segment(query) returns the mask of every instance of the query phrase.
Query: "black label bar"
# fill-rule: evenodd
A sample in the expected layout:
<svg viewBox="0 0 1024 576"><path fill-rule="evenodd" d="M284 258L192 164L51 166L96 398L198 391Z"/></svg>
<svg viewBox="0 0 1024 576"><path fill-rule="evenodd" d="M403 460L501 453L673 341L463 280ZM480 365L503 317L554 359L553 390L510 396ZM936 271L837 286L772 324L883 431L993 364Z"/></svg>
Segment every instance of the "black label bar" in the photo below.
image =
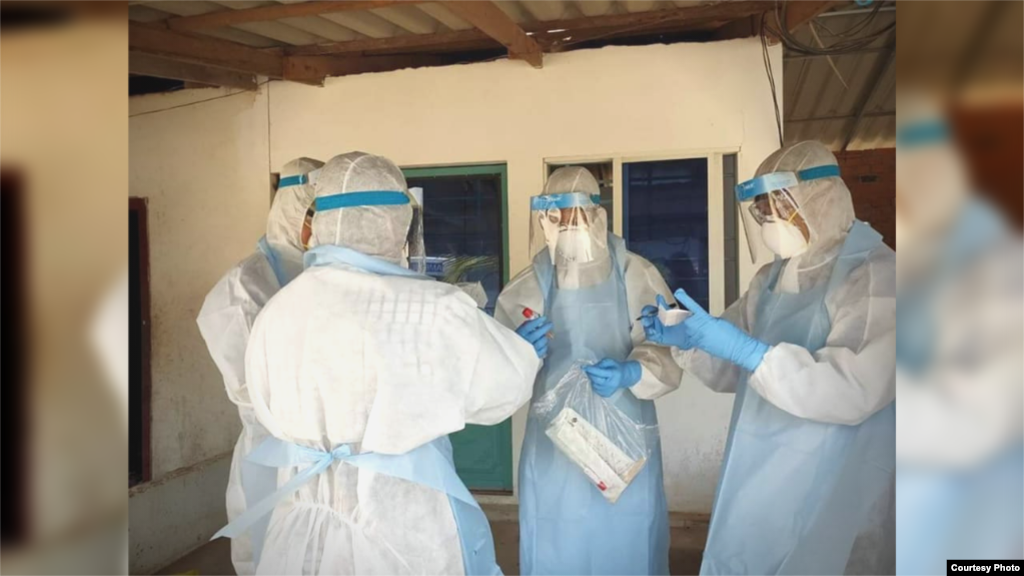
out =
<svg viewBox="0 0 1024 576"><path fill-rule="evenodd" d="M970 574L1018 574L1024 576L1024 560L1018 559L1013 560L947 560L947 576Z"/></svg>

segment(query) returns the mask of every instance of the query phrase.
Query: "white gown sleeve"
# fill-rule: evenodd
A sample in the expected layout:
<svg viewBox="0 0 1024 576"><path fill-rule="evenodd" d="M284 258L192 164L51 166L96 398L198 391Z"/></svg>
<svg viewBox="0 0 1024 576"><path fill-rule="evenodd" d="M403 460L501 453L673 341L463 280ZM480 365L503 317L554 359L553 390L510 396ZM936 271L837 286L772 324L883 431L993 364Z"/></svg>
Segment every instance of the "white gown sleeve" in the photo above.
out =
<svg viewBox="0 0 1024 576"><path fill-rule="evenodd" d="M225 274L207 295L196 321L201 334L207 345L210 354L222 375L229 399L237 405L245 407L252 406L245 383L245 353L251 331L257 315L276 289L276 281L264 276L273 272L265 265L266 270L260 270L260 265L266 262L261 254L255 254Z"/></svg>
<svg viewBox="0 0 1024 576"><path fill-rule="evenodd" d="M795 345L784 343L773 346L764 357L762 363L751 375L749 383L761 396L776 406L799 417L824 423L857 425L893 401L895 393L895 255L889 248L879 248L863 264L853 271L841 287L825 299L831 319L831 329L823 348L813 351Z"/></svg>
<svg viewBox="0 0 1024 576"><path fill-rule="evenodd" d="M479 348L471 379L465 407L465 421L471 424L492 425L502 422L531 399L533 385L541 363L532 346L513 331L503 326L485 312L477 309Z"/></svg>
<svg viewBox="0 0 1024 576"><path fill-rule="evenodd" d="M642 368L641 379L629 389L639 399L655 399L675 390L680 386L683 371L674 360L670 348L646 342L642 324L634 319L639 317L644 306L656 304L656 296L660 294L668 301L672 301L672 293L655 266L645 259L629 252L625 268L625 280L630 319L632 323L631 334L633 349L628 358L639 362Z"/></svg>
<svg viewBox="0 0 1024 576"><path fill-rule="evenodd" d="M507 328L514 330L527 320L522 314L523 310L528 307L540 315L544 314L544 303L542 294L532 266L529 266L514 277L502 291L497 300L494 319L499 323Z"/></svg>

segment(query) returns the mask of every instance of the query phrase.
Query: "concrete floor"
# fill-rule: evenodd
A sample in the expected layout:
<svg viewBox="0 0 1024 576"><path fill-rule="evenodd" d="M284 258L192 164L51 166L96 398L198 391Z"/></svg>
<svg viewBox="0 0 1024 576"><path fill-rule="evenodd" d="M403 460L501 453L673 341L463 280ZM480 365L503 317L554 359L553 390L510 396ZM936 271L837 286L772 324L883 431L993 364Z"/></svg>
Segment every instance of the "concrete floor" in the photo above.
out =
<svg viewBox="0 0 1024 576"><path fill-rule="evenodd" d="M687 519L673 515L671 532L670 569L672 575L691 575L699 573L703 547L707 533L707 526L704 522ZM198 576L231 575L235 574L230 561L230 541L226 539L219 539L201 547L161 570L156 574ZM518 549L519 531L518 523L513 519L496 520L489 510L488 515L492 518L491 525L495 544L497 561L506 575L519 575ZM504 517L504 513L497 516Z"/></svg>

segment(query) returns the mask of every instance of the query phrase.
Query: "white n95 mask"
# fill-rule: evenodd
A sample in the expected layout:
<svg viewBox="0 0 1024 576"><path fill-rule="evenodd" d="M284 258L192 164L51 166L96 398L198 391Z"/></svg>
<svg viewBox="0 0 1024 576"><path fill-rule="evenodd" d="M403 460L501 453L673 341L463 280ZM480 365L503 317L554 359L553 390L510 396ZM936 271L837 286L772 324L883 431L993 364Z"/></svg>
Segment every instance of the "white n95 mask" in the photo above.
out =
<svg viewBox="0 0 1024 576"><path fill-rule="evenodd" d="M769 221L761 225L761 236L765 246L775 254L784 259L790 258L805 252L808 248L808 242L799 228L790 222L782 221Z"/></svg>
<svg viewBox="0 0 1024 576"><path fill-rule="evenodd" d="M573 227L565 229L559 231L556 248L556 252L564 261L572 263L585 263L593 260L593 248L591 242L591 237L589 231L582 228Z"/></svg>

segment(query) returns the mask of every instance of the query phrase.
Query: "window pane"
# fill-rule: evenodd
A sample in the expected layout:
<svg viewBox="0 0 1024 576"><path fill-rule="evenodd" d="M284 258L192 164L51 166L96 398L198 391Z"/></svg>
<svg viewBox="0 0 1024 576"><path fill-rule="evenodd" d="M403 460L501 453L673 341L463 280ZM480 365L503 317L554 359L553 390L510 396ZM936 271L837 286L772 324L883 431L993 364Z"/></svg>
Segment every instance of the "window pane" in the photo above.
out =
<svg viewBox="0 0 1024 576"><path fill-rule="evenodd" d="M424 231L425 246L428 258L428 274L447 282L481 282L488 296L487 312L493 314L497 297L503 286L502 174L473 174L469 175L415 176L406 177L409 187L423 187Z"/></svg>
<svg viewBox="0 0 1024 576"><path fill-rule="evenodd" d="M625 214L624 235L629 249L651 261L658 269L671 289L682 288L707 310L709 299L708 270L708 163L706 158L693 159L627 163L623 164Z"/></svg>

